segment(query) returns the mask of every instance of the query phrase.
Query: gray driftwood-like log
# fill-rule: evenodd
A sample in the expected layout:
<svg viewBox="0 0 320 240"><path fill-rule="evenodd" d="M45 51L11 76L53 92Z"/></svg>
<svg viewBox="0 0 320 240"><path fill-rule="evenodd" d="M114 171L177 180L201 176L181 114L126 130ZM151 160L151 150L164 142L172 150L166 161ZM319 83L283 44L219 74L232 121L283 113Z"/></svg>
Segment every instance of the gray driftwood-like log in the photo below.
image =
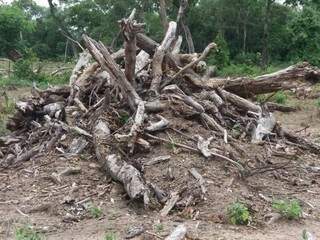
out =
<svg viewBox="0 0 320 240"><path fill-rule="evenodd" d="M313 67L307 63L302 63L294 65L282 70L273 73L260 76L253 78L244 77L232 78L216 78L206 79L206 81L202 81L201 79L193 77L190 74L188 77L193 80L192 82L199 87L210 89L214 89L217 87L223 87L227 91L234 93L240 96L248 96L273 92L281 90L285 90L294 88L298 86L300 81L314 83L320 81L320 69Z"/></svg>
<svg viewBox="0 0 320 240"><path fill-rule="evenodd" d="M172 43L175 39L177 25L175 22L171 21L168 28L167 32L161 44L157 49L154 55L152 65L152 74L153 78L151 83L150 90L153 94L158 95L159 93L159 89L163 74L162 69L162 65L163 61L166 51L168 51Z"/></svg>
<svg viewBox="0 0 320 240"><path fill-rule="evenodd" d="M165 205L161 211L160 212L160 216L165 217L168 215L171 210L172 210L179 199L179 193L177 192L172 192L171 195L170 199L168 199Z"/></svg>
<svg viewBox="0 0 320 240"><path fill-rule="evenodd" d="M183 224L181 224L177 226L169 236L164 239L167 240L181 240L185 239L185 237L187 233L187 229L185 225Z"/></svg>
<svg viewBox="0 0 320 240"><path fill-rule="evenodd" d="M106 171L114 180L122 183L128 195L132 199L143 199L145 205L147 206L149 203L149 199L148 188L143 179L140 172L134 167L121 159L120 155L116 154L112 154L112 150L110 146L109 147L112 136L107 122L102 119L98 119L95 124L93 132L93 137L96 155L99 162L104 167Z"/></svg>

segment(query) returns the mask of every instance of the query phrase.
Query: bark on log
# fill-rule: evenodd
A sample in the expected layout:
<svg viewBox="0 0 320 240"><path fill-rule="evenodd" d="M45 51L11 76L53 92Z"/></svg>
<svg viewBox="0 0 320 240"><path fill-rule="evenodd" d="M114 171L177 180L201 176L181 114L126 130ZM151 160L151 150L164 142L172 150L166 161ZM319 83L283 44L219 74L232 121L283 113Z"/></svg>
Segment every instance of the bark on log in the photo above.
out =
<svg viewBox="0 0 320 240"><path fill-rule="evenodd" d="M156 50L159 45L159 44L152 39L145 35L141 33L138 33L136 37L137 39L137 46L145 51L150 55L153 56Z"/></svg>
<svg viewBox="0 0 320 240"><path fill-rule="evenodd" d="M273 73L260 76L254 78L242 77L230 79L220 78L212 78L205 81L201 79L196 79L193 83L199 87L210 89L214 89L217 87L223 87L227 91L234 93L240 96L252 96L252 95L268 93L281 90L285 90L294 88L298 86L300 81L307 81L311 83L319 82L320 78L320 69L313 67L307 63L301 63Z"/></svg>
<svg viewBox="0 0 320 240"><path fill-rule="evenodd" d="M275 103L271 102L269 102L265 103L265 104L268 110L272 112L276 111L283 112L294 112L298 110L298 108L293 106L288 106Z"/></svg>
<svg viewBox="0 0 320 240"><path fill-rule="evenodd" d="M159 93L159 89L163 74L162 69L162 64L166 51L168 51L172 43L175 39L175 37L177 25L175 22L171 21L169 24L168 30L165 37L162 42L161 44L157 49L154 55L152 65L152 75L153 77L150 88L150 92L154 93L156 95L160 94Z"/></svg>
<svg viewBox="0 0 320 240"><path fill-rule="evenodd" d="M105 169L108 174L116 181L118 181L122 183L128 195L132 199L143 199L146 206L149 203L148 188L143 179L140 173L136 168L122 160L120 156L112 153L110 145L110 138L112 138L110 130L107 122L102 119L98 119L95 124L93 132L93 137L96 155L99 162Z"/></svg>
<svg viewBox="0 0 320 240"><path fill-rule="evenodd" d="M128 97L129 104L133 112L141 101L142 101L140 97L137 93L133 86L129 83L124 74L119 67L112 58L109 52L102 43L97 43L92 39L85 35L84 34L83 38L86 45L91 54L104 70L108 72L119 85L123 91L123 95Z"/></svg>

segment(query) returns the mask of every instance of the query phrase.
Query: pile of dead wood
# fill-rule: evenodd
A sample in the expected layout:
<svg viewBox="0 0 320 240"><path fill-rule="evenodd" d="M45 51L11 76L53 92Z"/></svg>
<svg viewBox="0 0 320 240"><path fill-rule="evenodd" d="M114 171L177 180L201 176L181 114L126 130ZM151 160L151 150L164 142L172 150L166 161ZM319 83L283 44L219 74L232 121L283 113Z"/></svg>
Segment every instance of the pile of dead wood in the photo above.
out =
<svg viewBox="0 0 320 240"><path fill-rule="evenodd" d="M258 94L293 88L302 85L311 84L319 80L320 70L306 63L298 64L277 72L253 78L215 78L212 74L212 68L206 66L205 59L209 52L214 52L220 47L211 42L201 54L189 54L179 53L183 38L177 34L177 23L173 21L169 23L165 37L161 43L156 42L142 33L144 24L137 23L134 19L135 11L129 17L119 22L124 41L124 49L111 53L102 42L97 42L84 34L83 39L87 50L82 53L72 73L69 86L41 90L34 86L31 97L16 103L16 113L8 123L8 128L12 131L10 135L0 138L0 167L13 167L31 159L35 159L52 152L59 154L79 154L85 151L94 155L108 175L116 181L121 182L130 198L143 200L145 205L149 204L151 196L156 196L159 202L165 205L161 214L166 215L177 202L178 197L172 196L168 201L165 194L154 184L145 182L141 169L143 164L136 161L139 153L149 151L155 144L170 143L170 139L158 136L171 126L171 115L201 123L208 132L208 136L191 136L194 145L178 143L175 146L198 154L204 157L224 161L238 169L241 176L251 175L247 166L236 159L232 151L239 152L239 141L260 143L266 140L273 142L281 141L314 153L320 153L320 146L305 140L283 130L270 111L282 108L274 104L257 104L245 98ZM224 151L214 145L218 142L228 145L230 150ZM203 180L194 168L191 173L198 181L200 185ZM180 128L175 130L181 134L187 136ZM201 186L202 192L206 191L205 187ZM153 161L162 161L161 157Z"/></svg>

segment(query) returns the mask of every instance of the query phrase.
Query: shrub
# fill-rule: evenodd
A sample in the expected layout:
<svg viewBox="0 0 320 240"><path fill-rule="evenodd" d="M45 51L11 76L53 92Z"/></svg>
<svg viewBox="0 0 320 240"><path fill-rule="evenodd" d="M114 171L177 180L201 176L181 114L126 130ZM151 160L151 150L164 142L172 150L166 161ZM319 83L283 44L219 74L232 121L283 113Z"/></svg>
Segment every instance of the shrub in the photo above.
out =
<svg viewBox="0 0 320 240"><path fill-rule="evenodd" d="M274 98L275 102L279 104L285 104L287 101L288 97L286 93L282 91L278 91L275 95Z"/></svg>
<svg viewBox="0 0 320 240"><path fill-rule="evenodd" d="M302 209L298 201L296 200L290 200L292 201L284 200L275 200L272 205L272 208L278 212L284 217L290 220L300 218L302 214Z"/></svg>
<svg viewBox="0 0 320 240"><path fill-rule="evenodd" d="M239 202L235 202L228 207L227 212L227 213L229 220L232 224L241 225L247 225L249 222L251 218L250 215L248 208L244 204Z"/></svg>
<svg viewBox="0 0 320 240"><path fill-rule="evenodd" d="M24 227L17 228L15 231L15 240L43 240L44 238L44 237L35 231L32 227L28 226L22 226Z"/></svg>
<svg viewBox="0 0 320 240"><path fill-rule="evenodd" d="M29 80L31 81L35 79L36 75L33 71L33 63L31 59L21 59L16 62L15 63L13 67L13 73L16 78L20 79L24 79Z"/></svg>
<svg viewBox="0 0 320 240"><path fill-rule="evenodd" d="M218 46L218 50L216 52L212 51L210 55L208 56L207 63L210 65L215 65L220 69L230 64L230 54L228 45L222 33L218 33L214 41L217 45Z"/></svg>

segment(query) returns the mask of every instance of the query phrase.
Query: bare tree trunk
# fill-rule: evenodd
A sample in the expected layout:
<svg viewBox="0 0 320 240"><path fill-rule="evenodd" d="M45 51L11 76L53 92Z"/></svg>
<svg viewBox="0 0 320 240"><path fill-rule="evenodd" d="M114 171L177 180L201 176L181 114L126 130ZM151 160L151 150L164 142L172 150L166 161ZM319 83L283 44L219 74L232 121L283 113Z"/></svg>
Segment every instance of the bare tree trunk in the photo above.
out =
<svg viewBox="0 0 320 240"><path fill-rule="evenodd" d="M182 31L181 30L183 31L187 42L189 53L193 53L195 52L194 45L192 37L192 35L189 28L185 23L185 13L188 6L188 0L181 0L180 3L180 5L177 17L177 23L180 28L177 32L178 34Z"/></svg>
<svg viewBox="0 0 320 240"><path fill-rule="evenodd" d="M57 16L56 12L56 8L53 2L53 0L48 0L49 8L50 6L50 11L51 15L56 22L57 24L64 33L65 34L71 39L75 39L72 35L68 29L64 24L63 20ZM78 53L78 49L76 44L72 41L70 41L72 49L74 56L75 57L77 58L79 54Z"/></svg>
<svg viewBox="0 0 320 240"><path fill-rule="evenodd" d="M269 26L271 14L271 7L274 0L266 0L265 14L264 19L264 25L263 36L263 40L262 59L262 68L264 68L264 69L268 66L269 62Z"/></svg>

